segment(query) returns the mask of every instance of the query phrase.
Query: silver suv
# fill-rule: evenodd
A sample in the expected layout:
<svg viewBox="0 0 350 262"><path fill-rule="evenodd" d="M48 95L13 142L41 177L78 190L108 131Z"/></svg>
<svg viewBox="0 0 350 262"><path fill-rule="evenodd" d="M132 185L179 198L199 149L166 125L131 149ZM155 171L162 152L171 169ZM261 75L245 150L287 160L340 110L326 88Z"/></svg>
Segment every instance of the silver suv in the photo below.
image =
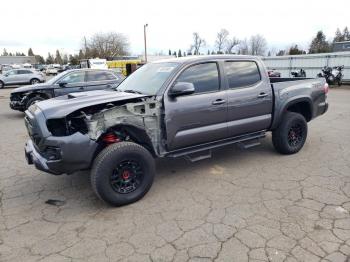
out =
<svg viewBox="0 0 350 262"><path fill-rule="evenodd" d="M5 85L26 84L35 84L43 82L45 82L45 78L43 74L34 70L28 69L15 69L7 72L1 75L0 76L0 89L4 87Z"/></svg>

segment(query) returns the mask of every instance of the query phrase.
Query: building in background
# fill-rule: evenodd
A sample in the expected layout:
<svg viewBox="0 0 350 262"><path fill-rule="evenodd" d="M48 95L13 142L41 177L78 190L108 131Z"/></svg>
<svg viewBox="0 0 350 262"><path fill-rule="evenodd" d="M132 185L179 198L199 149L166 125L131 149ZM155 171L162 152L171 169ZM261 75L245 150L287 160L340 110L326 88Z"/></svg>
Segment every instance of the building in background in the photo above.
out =
<svg viewBox="0 0 350 262"><path fill-rule="evenodd" d="M0 56L0 65L14 65L31 64L35 64L36 62L35 56Z"/></svg>
<svg viewBox="0 0 350 262"><path fill-rule="evenodd" d="M337 42L333 43L333 52L341 52L350 51L350 41L344 41L342 42Z"/></svg>

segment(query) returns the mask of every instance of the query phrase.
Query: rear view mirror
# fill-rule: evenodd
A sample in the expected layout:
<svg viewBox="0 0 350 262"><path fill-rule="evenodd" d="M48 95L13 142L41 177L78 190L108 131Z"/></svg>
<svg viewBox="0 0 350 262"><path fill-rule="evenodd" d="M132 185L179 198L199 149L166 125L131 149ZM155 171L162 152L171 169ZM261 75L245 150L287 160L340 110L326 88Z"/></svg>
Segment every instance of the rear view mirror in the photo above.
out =
<svg viewBox="0 0 350 262"><path fill-rule="evenodd" d="M68 84L65 82L60 82L59 85L60 87L64 87Z"/></svg>
<svg viewBox="0 0 350 262"><path fill-rule="evenodd" d="M173 86L171 88L168 94L173 97L184 95L186 95L191 94L195 92L195 88L193 84L188 82L178 82Z"/></svg>

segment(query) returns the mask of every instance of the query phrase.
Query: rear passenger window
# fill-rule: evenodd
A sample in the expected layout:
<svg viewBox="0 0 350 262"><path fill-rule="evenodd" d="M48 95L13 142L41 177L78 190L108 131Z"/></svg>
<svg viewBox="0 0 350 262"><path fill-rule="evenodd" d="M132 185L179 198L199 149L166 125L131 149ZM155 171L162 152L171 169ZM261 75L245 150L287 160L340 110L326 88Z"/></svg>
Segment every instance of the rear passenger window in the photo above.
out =
<svg viewBox="0 0 350 262"><path fill-rule="evenodd" d="M184 70L180 75L177 80L177 82L189 82L193 84L195 88L195 93L202 93L207 92L218 91L220 86L219 81L219 75L218 71L217 64L213 62L209 63L205 63L192 66Z"/></svg>
<svg viewBox="0 0 350 262"><path fill-rule="evenodd" d="M229 88L237 88L241 87L250 86L260 81L261 80L261 76L258 67L256 63L252 61L228 61L226 62L225 63L225 72L228 79L229 84Z"/></svg>

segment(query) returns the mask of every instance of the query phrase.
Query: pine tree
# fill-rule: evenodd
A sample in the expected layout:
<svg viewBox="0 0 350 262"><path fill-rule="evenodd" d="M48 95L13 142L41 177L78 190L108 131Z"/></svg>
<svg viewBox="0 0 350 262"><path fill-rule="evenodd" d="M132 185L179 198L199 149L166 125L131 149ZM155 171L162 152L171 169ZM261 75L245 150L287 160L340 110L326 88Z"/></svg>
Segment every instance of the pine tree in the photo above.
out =
<svg viewBox="0 0 350 262"><path fill-rule="evenodd" d="M171 50L170 48L168 54L170 57L172 55Z"/></svg>
<svg viewBox="0 0 350 262"><path fill-rule="evenodd" d="M312 41L309 49L309 53L323 53L330 52L330 46L328 42L326 41L326 37L322 31L318 31L316 36Z"/></svg>
<svg viewBox="0 0 350 262"><path fill-rule="evenodd" d="M54 58L55 63L60 64L64 63L63 62L62 58L60 54L59 50L56 50L56 54L55 59Z"/></svg>
<svg viewBox="0 0 350 262"><path fill-rule="evenodd" d="M78 59L80 60L85 58L85 56L81 48L79 51Z"/></svg>
<svg viewBox="0 0 350 262"><path fill-rule="evenodd" d="M333 42L339 42L344 41L344 39L343 35L338 27L335 33L335 36L333 40Z"/></svg>
<svg viewBox="0 0 350 262"><path fill-rule="evenodd" d="M289 55L298 55L303 54L304 51L298 48L298 45L293 45L295 46L291 46L288 52Z"/></svg>
<svg viewBox="0 0 350 262"><path fill-rule="evenodd" d="M54 59L52 55L49 53L48 52L48 57L46 59L46 64L53 64L54 63Z"/></svg>
<svg viewBox="0 0 350 262"><path fill-rule="evenodd" d="M349 27L345 27L343 31L343 38L344 40L342 41L350 41L350 34L348 28Z"/></svg>
<svg viewBox="0 0 350 262"><path fill-rule="evenodd" d="M3 50L3 52L2 56L8 56L9 55L5 47Z"/></svg>
<svg viewBox="0 0 350 262"><path fill-rule="evenodd" d="M177 54L175 50L173 53L173 56L177 57Z"/></svg>
<svg viewBox="0 0 350 262"><path fill-rule="evenodd" d="M210 50L208 50L207 53L207 55L210 55Z"/></svg>
<svg viewBox="0 0 350 262"><path fill-rule="evenodd" d="M28 52L28 56L34 56L34 54L32 48L29 48Z"/></svg>
<svg viewBox="0 0 350 262"><path fill-rule="evenodd" d="M178 57L182 57L182 53L180 48L178 51Z"/></svg>

